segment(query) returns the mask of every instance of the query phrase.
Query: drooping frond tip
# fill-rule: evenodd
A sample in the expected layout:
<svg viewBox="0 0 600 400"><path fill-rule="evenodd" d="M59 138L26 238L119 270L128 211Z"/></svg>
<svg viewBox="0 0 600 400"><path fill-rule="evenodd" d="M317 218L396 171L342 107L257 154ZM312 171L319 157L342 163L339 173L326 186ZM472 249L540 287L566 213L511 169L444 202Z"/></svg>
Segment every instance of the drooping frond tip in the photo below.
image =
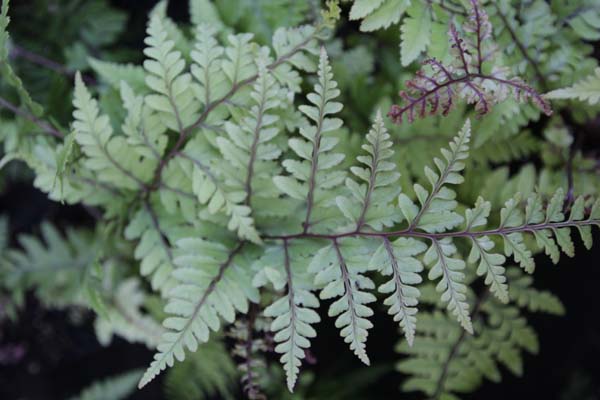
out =
<svg viewBox="0 0 600 400"><path fill-rule="evenodd" d="M450 24L449 39L451 47L452 60L449 66L434 58L423 61L423 68L417 72L415 77L406 82L406 89L400 92L403 102L392 106L388 114L395 124L401 124L405 117L410 124L416 119L440 113L445 116L450 112L458 99L462 99L470 104L474 104L476 112L480 116L489 113L493 106L506 100L511 94L517 101L530 100L545 114L551 115L552 111L548 102L534 89L518 77L509 77L507 68L494 64L486 68L484 64L492 61L496 50L491 41L492 30L487 13L477 0L471 0L472 7L462 36L454 24ZM491 72L485 72L491 68Z"/></svg>

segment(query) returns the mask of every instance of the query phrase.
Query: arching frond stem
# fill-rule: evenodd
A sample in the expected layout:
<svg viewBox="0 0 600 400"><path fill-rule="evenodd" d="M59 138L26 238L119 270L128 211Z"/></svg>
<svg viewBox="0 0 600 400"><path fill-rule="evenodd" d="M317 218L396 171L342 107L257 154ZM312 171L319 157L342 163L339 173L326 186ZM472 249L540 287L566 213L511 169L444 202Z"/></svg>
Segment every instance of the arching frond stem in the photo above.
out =
<svg viewBox="0 0 600 400"><path fill-rule="evenodd" d="M543 230L552 230L556 229L600 225L600 219L592 219L590 220L554 222L548 222L537 224L522 225L514 227L505 227L494 229L478 231L464 231L433 233L418 231L414 228L395 231L383 232L372 232L356 231L334 234L304 233L285 235L264 235L262 239L269 240L281 240L285 239L289 240L310 238L334 240L349 237L407 237L420 238L432 240L439 240L445 238L455 238L459 237L468 238L473 238L490 235L499 235L503 236L511 233L520 232L532 233Z"/></svg>

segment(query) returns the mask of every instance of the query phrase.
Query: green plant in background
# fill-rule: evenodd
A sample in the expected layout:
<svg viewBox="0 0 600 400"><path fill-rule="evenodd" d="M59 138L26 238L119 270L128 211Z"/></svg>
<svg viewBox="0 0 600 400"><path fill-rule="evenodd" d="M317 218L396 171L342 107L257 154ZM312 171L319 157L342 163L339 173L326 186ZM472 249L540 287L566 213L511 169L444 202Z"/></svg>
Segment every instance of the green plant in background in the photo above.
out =
<svg viewBox="0 0 600 400"><path fill-rule="evenodd" d="M484 379L500 382L499 363L518 375L523 369L521 352L538 352L537 334L526 320L529 312L565 313L557 297L533 287L534 255L543 252L556 264L563 254L574 257L573 231L591 248L593 226L600 226L598 161L580 148L588 120L597 115L598 71L590 43L600 38L600 11L590 2L359 0L351 2L300 2L190 1L191 24L177 24L167 16L167 2L160 2L150 13L141 65L118 63L128 51L112 50L126 18L101 2L70 3L75 11L95 6L101 20L82 19L69 30L76 39L50 68L74 79L72 121L60 115L68 106L52 96L56 88L35 86L36 77L13 67L9 49L31 61L38 56L8 41L8 1L3 0L0 27L1 106L5 164L18 158L34 172L33 185L58 202L83 205L96 219L95 227L60 230L45 222L41 238L23 234L14 249L0 240L2 286L17 316L25 292L31 289L46 307L90 307L94 313L98 341L107 346L115 335L157 350L138 386L143 387L167 369L165 394L170 398L235 397L238 377L248 398L319 398L329 389L316 377L300 374L321 320L331 317L343 340L363 364L370 364L367 347L373 316L382 307L399 326L403 391L419 391L433 399L448 399L476 390ZM132 372L115 385L101 384L80 396L91 399L105 388L125 397ZM335 34L345 14L369 34ZM276 353L286 377L269 364ZM541 160L537 165L520 163L533 155Z"/></svg>
<svg viewBox="0 0 600 400"><path fill-rule="evenodd" d="M74 400L99 400L108 398L116 400L126 399L135 389L135 384L140 375L140 371L133 370L132 371L97 382L84 389L79 395L72 398Z"/></svg>
<svg viewBox="0 0 600 400"><path fill-rule="evenodd" d="M510 297L515 304L510 305L485 291L478 295L470 294L474 300L472 314L475 335L470 335L458 326L443 313L436 301L433 287L423 287L423 301L432 302L435 311L419 316L418 334L413 345L404 342L400 342L396 350L407 357L398 363L398 370L412 377L401 384L405 391L420 390L431 398L456 398L456 393L468 393L477 389L485 378L497 383L501 381L500 365L504 366L512 373L520 376L523 372L523 360L522 353L538 353L539 345L536 333L522 314L522 309L531 312L542 312L555 315L564 315L564 310L560 301L549 292L541 292L531 287L532 279L516 267L509 267L506 273L510 283ZM474 274L466 278L470 280L476 278Z"/></svg>

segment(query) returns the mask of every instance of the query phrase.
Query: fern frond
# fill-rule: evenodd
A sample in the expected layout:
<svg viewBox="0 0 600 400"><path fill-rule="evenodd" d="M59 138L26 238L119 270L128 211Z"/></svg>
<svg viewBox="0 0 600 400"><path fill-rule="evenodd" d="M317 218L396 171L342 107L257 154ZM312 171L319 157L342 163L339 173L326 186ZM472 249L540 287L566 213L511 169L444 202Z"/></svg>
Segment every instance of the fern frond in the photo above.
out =
<svg viewBox="0 0 600 400"><path fill-rule="evenodd" d="M156 5L147 28L144 68L90 61L101 81L99 102L76 74L72 134L64 135L50 124L41 125L24 94L18 107L0 98L0 105L22 116L7 124L10 152L0 163L23 158L36 172L35 184L52 198L86 205L102 225L132 241L111 248L104 239L85 232L63 235L44 227L43 239L25 238L21 250L2 251L0 282L14 292L16 304L31 287L42 300L56 306L88 304L97 312L96 328L100 342L107 343L113 334L157 348L153 361L139 383L140 388L177 361L183 361L171 384L184 379L188 396L231 396L232 375L240 375L245 396L261 399L267 352L278 352L290 392L298 384L302 363L310 361L309 349L318 329L320 300L331 300L328 311L346 344L364 364L370 363L366 348L377 291L406 339L400 348L408 357L399 368L411 376L405 388L420 390L432 399L452 399L487 379L499 381L501 363L515 373L522 372L522 353L537 351L537 338L518 307L557 315L565 311L554 295L531 287L535 255L544 251L554 262L576 251L572 233L577 229L586 248L592 246L592 227L600 225L600 209L591 159L569 150L571 136L552 127L540 161L546 167L539 174L532 163L511 176L509 166L494 170L494 162L510 162L537 149L540 142L523 129L551 109L543 96L509 71L527 76L534 71L540 87L552 82L572 82L573 64L581 62L586 73L594 67L589 45L574 44L573 37L593 36L596 22L586 19L571 33L571 6L541 2L519 5L519 19L511 2L388 0L354 0L350 19L361 19L363 31L401 24L400 64L407 66L427 50L430 57L389 114L397 122L450 111L460 99L474 106L476 114L490 113L472 129L480 133L471 143L471 121L463 116L473 113L465 103L450 119L435 118L409 128L395 128L402 136L392 139L378 111L370 129L363 124L374 104L384 102L394 84L376 75L372 49L381 44L367 39L347 54L344 41L330 42L338 85L326 49L319 45L329 23L339 18L339 1L330 1L319 25L275 29L269 48L266 38L289 6L289 21L309 20L307 2L257 0L256 10L271 10L267 16L245 15L254 10L249 0L230 10L205 0L190 0L194 39L167 17L167 0ZM199 356L190 357L223 322L234 325L228 336L240 371L232 372L233 361L224 353L215 362L226 371L204 371ZM120 263L135 259L159 295L148 297L139 282L126 271L104 276L100 267L113 260ZM368 130L361 150L356 148L361 138L341 126L341 87L354 106L349 126ZM10 80L6 31L8 2L4 1L0 16L0 72ZM449 137L439 127L458 134L429 167L423 168L433 147ZM145 314L144 308L166 301L163 328ZM37 136L24 140L16 134L37 125L63 141ZM478 155L459 193L472 145ZM493 18L505 24L494 31L483 4L496 8ZM230 33L263 17L263 23L251 33ZM549 34L532 33L531 47L521 38L547 22ZM314 84L303 106L295 106L308 81ZM382 52L385 79L397 66ZM559 170L567 154L570 168L567 180ZM534 25L529 20L538 6L543 20ZM494 32L502 48L502 57L495 57ZM449 41L439 40L450 18ZM510 59L515 47L526 64ZM10 92L25 90L14 78ZM598 99L585 91L584 98L595 104ZM204 374L195 386L194 373ZM305 71L317 75L304 81ZM572 195L584 186L583 197ZM399 153L392 145L404 143ZM116 249L116 258L105 254Z"/></svg>
<svg viewBox="0 0 600 400"><path fill-rule="evenodd" d="M457 398L454 393L469 393L479 387L484 378L498 383L502 378L500 372L500 364L504 364L511 372L518 375L522 373L522 352L536 353L539 347L535 332L517 307L500 302L484 293L474 300L474 326L475 336L467 335L456 322L438 311L431 313L422 313L414 345L410 346L406 343L400 343L397 351L409 357L399 362L397 366L398 370L410 376L403 384L403 389L407 391L421 391L432 399ZM532 280L520 281L519 291L537 293L530 285ZM522 276L518 269L512 268L506 273L510 277ZM556 303L556 307L563 307L557 299L550 297ZM528 306L525 300L521 306Z"/></svg>
<svg viewBox="0 0 600 400"><path fill-rule="evenodd" d="M199 86L193 86L196 96L204 106L203 116L223 103L223 99L233 98L242 87L255 81L258 77L254 60L256 45L251 42L252 34L228 36L229 46L224 48L214 39L215 29L208 25L200 25L197 30L195 50L191 53L194 63L192 67L192 73L198 82Z"/></svg>
<svg viewBox="0 0 600 400"><path fill-rule="evenodd" d="M257 70L253 55L257 48L256 44L251 42L253 35L246 32L246 34L230 35L228 39L230 45L225 52L225 58L222 63L221 67L227 78L229 89L232 90L240 85L247 80L253 79L257 72Z"/></svg>
<svg viewBox="0 0 600 400"><path fill-rule="evenodd" d="M503 307L491 302L483 304L482 308L490 315L490 325L493 329L490 333L491 341L498 344L497 351L497 355L498 361L505 365L508 369L516 375L521 376L523 372L523 363L521 354L523 350L534 354L538 352L539 346L536 333L527 323L526 319L520 315L519 310L515 307Z"/></svg>
<svg viewBox="0 0 600 400"><path fill-rule="evenodd" d="M461 368L464 372L464 365L450 365L456 362L457 351L451 351L461 345L464 339L461 333L461 328L455 322L439 312L433 313L424 313L420 316L419 337L415 344L411 346L403 343L399 345L398 351L410 357L397 364L397 369L401 372L410 376L402 385L404 391L421 391L425 393L431 398L439 398L438 388L438 381L445 381L448 375L453 376L460 373Z"/></svg>
<svg viewBox="0 0 600 400"><path fill-rule="evenodd" d="M106 303L106 317L98 316L93 324L99 341L102 345L106 346L110 344L113 335L119 336L133 343L143 343L150 348L155 348L158 344L163 331L162 327L151 317L142 313L141 309L143 305L146 295L140 287L140 281L134 277L121 282L110 297Z"/></svg>
<svg viewBox="0 0 600 400"><path fill-rule="evenodd" d="M256 45L250 42L251 35L229 36L230 46L223 48L218 45L213 37L214 31L204 24L198 28L198 41L193 56L192 73L197 81L192 86L195 94L204 105L204 110L192 125L186 127L175 147L167 156L168 161L161 164L155 176L171 177L170 182L160 181L161 197L166 208L174 213L178 208L185 213L186 219L193 221L197 212L193 197L196 196L201 204L208 207L200 207L199 218L222 223L221 213L229 217L228 225L243 237L256 242L260 241L254 225L254 218L262 215L250 215L250 208L246 201L252 198L246 194L246 182L240 177L247 176L251 164L252 185L256 186L255 194L270 201L277 201L275 193L263 172L273 162L269 159L278 155L276 148L266 139L254 149L244 141L239 152L237 137L248 133L246 127L239 133L236 128L255 118L255 124L252 128L252 136L259 125L264 125L264 131L270 135L286 121L280 117L275 119L283 108L283 92L273 80L287 78L294 72L289 65L307 68L311 61L301 53L311 51L316 33L314 29L304 28L277 31L272 41L278 58L271 63L265 48L258 54ZM255 83L256 96L260 97L257 84L258 80L269 83L265 86L268 109L253 107L258 101L248 94L248 85ZM196 127L217 132L222 136L228 136L217 139L211 131L206 139L198 135L185 144L185 140ZM234 165L228 165L212 162L222 158L223 151L230 159L239 161ZM255 155L246 159L246 152ZM260 154L253 152L260 148ZM263 72L258 72L258 64ZM231 114L231 120L225 120Z"/></svg>
<svg viewBox="0 0 600 400"><path fill-rule="evenodd" d="M272 71L283 86L283 83L295 91L300 91L299 85L300 77L293 77L285 66L288 64L299 70L310 72L314 72L317 66L310 55L319 55L320 50L318 39L323 37L320 29L310 25L305 25L295 28L278 28L273 35L273 46L277 59L286 62L277 62Z"/></svg>
<svg viewBox="0 0 600 400"><path fill-rule="evenodd" d="M406 104L393 105L388 114L394 122L400 124L406 118L410 124L417 118L424 118L428 113L435 114L441 109L442 115L447 115L451 110L457 98L461 98L470 104L474 104L477 112L481 115L488 113L494 105L503 101L511 94L518 100L530 100L547 115L551 115L551 108L544 98L519 78L509 78L505 68L493 65L490 73L485 72L487 68L483 64L490 60L494 50L490 50L488 44L491 40L492 30L487 13L477 0L471 0L471 8L468 21L464 26L464 31L471 34L474 39L460 37L455 25L451 24L449 34L453 58L452 64L446 65L437 59L429 59L424 62L424 67L429 67L431 71L419 70L415 78L406 82L407 89L399 94Z"/></svg>
<svg viewBox="0 0 600 400"><path fill-rule="evenodd" d="M139 388L143 387L168 366L172 366L176 360L181 361L185 359L185 349L195 352L199 344L208 341L210 331L219 330L221 317L230 322L234 322L236 310L243 313L248 311L248 301L258 301L258 295L255 289L249 286L249 279L239 279L248 272L240 267L236 258L244 246L242 242L231 250L220 244L198 239L189 238L180 240L177 244L179 249L175 262L179 268L174 270L173 276L179 283L168 295L168 303L165 310L170 316L162 323L168 330L162 337L153 361L140 381Z"/></svg>
<svg viewBox="0 0 600 400"><path fill-rule="evenodd" d="M205 65L203 70L207 72L206 65L216 61L220 68L220 73L226 74L225 85L229 90L222 96L217 98L205 105L204 110L194 123L186 128L186 132L201 126L213 113L226 103L234 100L246 86L252 83L258 78L258 74L248 76L250 71L256 68L251 58L256 55L256 48L255 44L243 46L251 41L252 35L229 36L230 46L223 51L225 55L221 60L216 53L195 55L197 65ZM291 85L295 91L299 91L298 78L290 69L290 65L300 69L311 70L313 65L310 59L303 53L313 53L319 33L314 27L305 26L293 29L278 29L273 36L273 46L278 59L266 66L282 84ZM222 77L216 76L214 84L220 85ZM201 85L207 87L202 78L198 78ZM196 88L195 92L203 93L203 89ZM201 32L211 35L210 30ZM203 101L203 95L201 94L199 100ZM205 46L201 40L199 46ZM206 43L211 46L209 38ZM203 50L196 48L198 53Z"/></svg>
<svg viewBox="0 0 600 400"><path fill-rule="evenodd" d="M564 191L560 188L553 196L545 210L542 205L540 195L534 194L528 199L525 215L517 208L518 202L514 199L509 200L502 210L500 227L497 232L504 237L506 255L514 255L515 259L528 272L532 273L535 265L530 252L523 242L522 232L528 232L532 233L538 244L556 264L559 259L561 250L571 257L573 255L574 247L570 234L571 228L577 227L585 244L589 245L591 240L591 225L597 225L594 214L597 206L592 207L589 218L585 219L582 210L585 203L582 198L577 200L577 206L571 217L566 221L562 210L564 199Z"/></svg>
<svg viewBox="0 0 600 400"><path fill-rule="evenodd" d="M503 152L502 145L510 140L522 137L527 133L526 128L531 121L539 118L539 110L535 105L528 103L521 103L512 98L508 98L500 104L495 105L491 111L484 116L478 119L474 125L474 129L479 134L475 137L474 144L474 148L483 149L486 145L492 148L499 148L500 155L510 149L510 147ZM512 147L519 144L511 142Z"/></svg>
<svg viewBox="0 0 600 400"><path fill-rule="evenodd" d="M323 211L318 209L322 206L326 207L334 200L330 190L343 183L344 173L333 168L343 161L345 155L338 153L330 153L339 140L326 134L338 129L343 123L340 119L327 117L338 112L342 109L342 104L331 100L339 96L340 92L333 78L327 54L322 47L318 70L318 81L314 88L314 92L306 96L312 105L304 105L299 108L315 125L306 124L299 130L304 139L295 138L289 139L289 146L303 161L286 160L281 163L291 176L276 176L273 181L281 191L293 198L304 202L305 208L305 216L303 224L304 233L316 224L314 220L320 221L323 217Z"/></svg>
<svg viewBox="0 0 600 400"><path fill-rule="evenodd" d="M268 347L266 342L261 335L267 327L264 320L259 317L256 312L256 307L250 310L248 317L244 320L237 320L227 334L236 341L232 353L241 362L238 362L238 369L241 373L241 381L243 388L244 395L250 400L260 400L265 398L261 382L263 372L267 367L263 354L267 352Z"/></svg>
<svg viewBox="0 0 600 400"><path fill-rule="evenodd" d="M515 136L511 135L503 139L498 139L485 141L482 145L477 146L477 143L482 143L480 139L480 135L478 135L475 141L475 148L478 150L472 155L472 159L477 163L484 164L492 163L493 164L507 164L512 161L525 160L541 148L541 141L528 131L525 131ZM474 128L474 130L479 129L478 132L482 133L488 126L484 127Z"/></svg>
<svg viewBox="0 0 600 400"><path fill-rule="evenodd" d="M315 274L315 285L324 286L320 293L320 298L324 300L334 298L339 298L330 305L328 316L336 318L335 324L344 340L362 362L368 365L370 362L366 352L366 343L369 329L374 326L367 318L374 314L366 304L376 301L375 297L364 289L374 289L373 281L363 274L369 269L368 259L364 258L364 249L357 247L357 243L348 241L346 245L335 240L333 243L319 250L309 265L309 272ZM347 254L343 255L342 249L347 250Z"/></svg>
<svg viewBox="0 0 600 400"><path fill-rule="evenodd" d="M213 170L195 157L191 157L187 152L196 153L203 150L195 150L192 141L185 151L181 153L181 157L187 159L192 162L192 189L200 204L207 205L207 209L210 214L214 214L220 211L231 217L233 227L236 228L241 224L235 222L243 218L246 223L241 226L253 227L253 220L247 216L250 214L250 209L243 204L246 195L244 191L239 191L233 192L229 191L224 183L220 181Z"/></svg>
<svg viewBox="0 0 600 400"><path fill-rule="evenodd" d="M477 274L481 276L485 275L485 284L490 286L490 291L494 294L503 302L508 302L508 287L506 283L506 278L504 275L505 269L502 265L505 263L506 259L503 254L491 253L491 251L495 246L494 242L488 237L482 237L473 239L473 246L469 258L470 263L480 262L477 269Z"/></svg>
<svg viewBox="0 0 600 400"><path fill-rule="evenodd" d="M35 289L37 298L48 307L62 308L71 305L82 304L81 282L83 282L88 271L96 259L98 248L93 236L88 232L81 230L68 230L65 235L61 234L58 229L49 223L45 222L40 226L41 238L30 235L22 235L18 236L18 242L22 249L8 249L5 253L6 263L0 265L3 270L3 286L10 289L17 303L27 290Z"/></svg>
<svg viewBox="0 0 600 400"><path fill-rule="evenodd" d="M580 2L564 4L566 9L570 12L567 21L569 25L573 30L581 39L589 41L596 41L600 39L600 11L596 6L598 5L592 0L581 0Z"/></svg>
<svg viewBox="0 0 600 400"><path fill-rule="evenodd" d="M450 145L450 150L442 150L445 161L436 158L437 173L427 167L425 174L431 185L431 193L416 183L414 189L421 207L415 204L404 194L399 195L399 207L408 223L405 229L390 232L353 229L332 234L307 232L271 237L278 240L325 239L334 243L319 251L311 263L311 271L318 272L316 283L326 285L321 294L322 298L337 296L347 296L353 286L343 273L349 264L339 244L341 240L363 238L363 251L367 253L369 246L368 238L379 238L388 243L387 253L391 255L389 237L428 240L432 243L423 260L430 267L429 280L439 280L437 291L442 293L442 300L466 330L472 333L473 329L467 298L468 289L465 281L466 265L458 253L454 240L458 238L471 239L471 251L469 262L478 264L477 274L485 277L485 283L491 287L491 291L503 302L508 301L509 295L504 265L507 257L511 256L529 272L534 268L530 241L525 242L524 234L532 234L546 251L556 261L561 250L572 256L574 248L570 235L570 228L578 228L586 245L590 244L590 225L599 225L598 216L600 206L593 206L589 211L583 198L578 198L573 205L574 209L566 222L563 210L564 193L559 189L546 206L541 202L540 197L535 194L529 197L524 213L520 210L522 202L520 196L510 199L500 213L500 224L498 228L485 230L491 210L491 204L480 198L473 209L467 210L465 219L457 211L456 193L446 185L463 183L461 175L469 150L470 126L468 121ZM494 235L504 238L504 255L494 252ZM397 293L402 286L396 281L387 284L384 290L395 291L395 297L401 299L403 293ZM376 261L369 266L374 268L385 263L382 259L383 247L376 252ZM414 325L414 319L404 318L405 332L409 337ZM365 170L357 174L367 181L374 181L373 175ZM467 224L463 230L451 231L465 220ZM403 309L404 314L414 317L415 309ZM353 337L344 337L355 345L353 349L362 348L361 344L354 344ZM363 199L368 190L359 190L358 198ZM403 316L395 307L394 312L402 322ZM352 310L352 304L345 304L343 311ZM371 288L372 282L368 281L360 288ZM417 296L413 293L408 301L414 303ZM390 261L392 266L391 274L399 268ZM374 160L366 158L362 160L367 165ZM414 274L409 278L419 281L418 275ZM359 273L369 269L363 265ZM361 258L354 252L351 257ZM364 358L363 351L357 353ZM395 277L402 275L396 271Z"/></svg>
<svg viewBox="0 0 600 400"><path fill-rule="evenodd" d="M169 5L167 0L160 0L152 9L149 14L149 20L156 19L160 20L163 29L166 34L166 38L174 43L174 48L182 54L186 61L189 61L189 56L192 49L192 45L186 34L184 32L168 15L167 11Z"/></svg>
<svg viewBox="0 0 600 400"><path fill-rule="evenodd" d="M23 159L36 173L36 177L34 181L34 186L46 193L50 199L70 204L81 203L94 206L103 205L110 213L123 205L114 201L115 197L120 198L126 198L124 191L111 183L99 180L98 176L92 171L72 163L66 165L60 162L60 154L69 155L63 144L55 148L45 141L40 141L33 146L31 153L20 154L17 158ZM57 184L57 176L60 180Z"/></svg>
<svg viewBox="0 0 600 400"><path fill-rule="evenodd" d="M547 99L575 99L588 102L591 106L597 104L600 100L600 68L596 68L593 74L578 81L573 86L552 91L543 96Z"/></svg>
<svg viewBox="0 0 600 400"><path fill-rule="evenodd" d="M206 141L199 139L190 141L183 152L177 154L190 162L190 167L183 165L179 160L179 167L170 165L167 169L182 168L191 180L191 188L200 203L207 206L208 214L222 213L229 217L228 228L237 232L240 238L246 239L259 243L260 238L254 225L254 217L251 213L252 201L260 201L277 197L277 193L272 183L272 175L267 171L278 171L273 161L282 152L273 140L279 132L277 124L279 117L274 113L280 106L280 88L265 66L262 67L251 94L252 102L249 112L237 113L234 120L225 122L223 131L225 135L217 137L214 142L221 156L228 160L229 164L216 165L203 160L216 157L211 147Z"/></svg>
<svg viewBox="0 0 600 400"><path fill-rule="evenodd" d="M585 221L586 219L586 201L584 197L580 195L574 202L571 207L571 211L569 215L568 222ZM576 228L578 229L581 239L585 247L589 250L591 249L593 244L592 231L592 225L576 224ZM600 205L597 200L592 207L590 211L588 221L598 218L600 213ZM600 226L600 223L595 225Z"/></svg>

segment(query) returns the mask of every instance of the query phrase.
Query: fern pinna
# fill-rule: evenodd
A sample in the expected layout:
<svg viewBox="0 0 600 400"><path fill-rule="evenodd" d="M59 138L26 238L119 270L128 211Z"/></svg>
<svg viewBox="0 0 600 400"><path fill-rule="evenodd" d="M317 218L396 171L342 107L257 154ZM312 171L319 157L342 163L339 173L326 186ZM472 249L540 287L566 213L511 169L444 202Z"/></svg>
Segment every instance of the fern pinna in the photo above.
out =
<svg viewBox="0 0 600 400"><path fill-rule="evenodd" d="M11 78L29 122L53 137L32 137L3 160L22 159L36 172L35 185L53 199L101 211L96 232L62 235L48 224L42 229L44 242L24 235L20 251L9 251L0 271L4 285L15 286L15 298L35 287L44 301L61 288L39 278L53 268L31 261L48 256L62 262L70 281L84 282L84 297L69 293L70 304L86 303L98 313L94 328L103 345L115 334L156 349L152 362L138 383L141 388L179 361L166 378L168 391L181 395L178 383L185 381L190 392L233 398L228 386L239 375L248 398L264 398L260 385L264 353L276 352L286 375L287 388L293 392L322 318L330 317L345 343L362 363L369 365L367 341L379 300L404 336L397 350L406 356L397 368L410 376L403 388L422 392L434 399L450 399L475 387L483 379L500 380L499 363L520 374L522 351L535 352L539 344L522 311L564 313L558 298L531 287L535 253L543 251L557 264L562 254L574 256L573 230L578 232L586 248L592 247L592 226L600 226L600 202L593 191L574 196L574 176L553 185L556 175L526 165L510 179L508 169L492 168L543 148L542 140L529 132L511 138L542 111L549 119L552 112L547 99L580 99L596 104L598 73L543 97L521 78L512 77L524 68L506 67L494 40L520 36L510 25L496 37L490 19L504 20L511 7L501 3L490 18L481 2L439 2L356 0L350 8L350 19L362 19L361 30L375 30L401 21L401 65L408 66L441 41L451 49L445 58L427 58L388 113L392 123L374 105L369 128L358 137L363 145L356 149L342 118L347 94L335 77L335 51L323 45L341 9L332 1L322 23L274 30L270 47L263 44L267 32L235 34L219 17L215 4L200 0L190 3L194 23L192 39L167 16L164 1L150 14L142 66L122 65L94 59L89 62L112 97L98 100L82 75L75 73L72 122L68 133L46 123L21 83ZM449 142L430 160L421 153L406 161L402 134L414 134L400 122L436 124L454 108L457 116L449 116L435 143ZM210 374L202 363L203 354L225 370L212 381L189 383L188 374ZM480 167L483 177L503 188L491 192L463 177ZM218 332L225 324L234 348L235 367ZM131 275L117 269L124 259L137 261L140 270ZM0 39L6 41L8 2L3 2ZM86 245L87 234L102 238L103 251ZM566 134L554 131L550 159ZM4 52L0 53L4 75L12 77ZM510 133L491 140L505 122ZM470 121L468 104L481 119ZM146 310L164 321L158 325ZM524 98L534 104L515 105ZM118 243L123 236L132 247ZM578 154L568 153L571 164Z"/></svg>

